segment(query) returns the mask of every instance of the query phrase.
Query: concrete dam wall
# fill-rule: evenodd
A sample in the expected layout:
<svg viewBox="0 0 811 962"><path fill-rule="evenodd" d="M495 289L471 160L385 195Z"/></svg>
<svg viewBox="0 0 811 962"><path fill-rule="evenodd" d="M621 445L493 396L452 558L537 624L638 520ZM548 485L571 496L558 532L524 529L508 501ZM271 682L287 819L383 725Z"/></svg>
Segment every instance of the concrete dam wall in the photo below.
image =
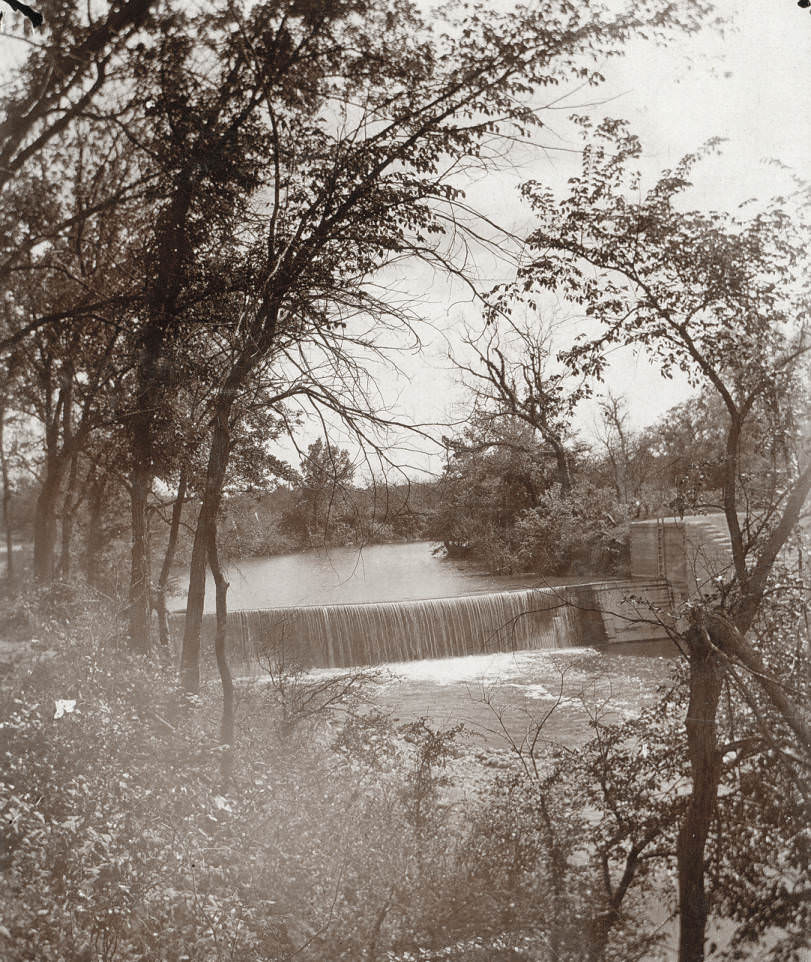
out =
<svg viewBox="0 0 811 962"><path fill-rule="evenodd" d="M249 673L260 670L265 659L308 667L334 668L505 651L605 645L665 640L675 606L682 600L712 589L713 580L729 571L731 553L723 515L634 522L631 527L631 580L491 592L464 596L411 601L306 606L230 611L227 618L228 657L234 671ZM205 614L201 640L203 677L216 675L213 651L215 615ZM170 631L179 648L184 619L183 612L170 616Z"/></svg>
<svg viewBox="0 0 811 962"><path fill-rule="evenodd" d="M227 622L229 660L236 670L258 670L264 657L304 667L343 667L514 650L549 649L664 639L666 632L656 621L666 619L671 603L667 582L659 579L651 581L622 581L493 592L467 596L402 602L296 607L229 611ZM204 615L201 645L208 671L215 671L213 659L214 614ZM184 614L174 614L169 624L178 645L182 634Z"/></svg>

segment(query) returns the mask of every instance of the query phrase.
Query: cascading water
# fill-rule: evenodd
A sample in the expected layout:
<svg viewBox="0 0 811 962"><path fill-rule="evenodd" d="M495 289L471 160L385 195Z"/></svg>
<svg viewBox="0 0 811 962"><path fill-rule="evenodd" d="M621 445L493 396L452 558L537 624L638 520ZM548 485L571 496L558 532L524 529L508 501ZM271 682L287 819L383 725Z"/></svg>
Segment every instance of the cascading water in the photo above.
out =
<svg viewBox="0 0 811 962"><path fill-rule="evenodd" d="M630 594L647 596L646 604L667 601L663 583L609 583L543 588L414 601L230 611L227 622L229 661L243 670L256 670L263 655L273 660L305 667L345 667L503 651L558 648L660 637L649 617L635 617L626 600ZM202 646L205 653L213 648L214 615L204 615ZM172 629L177 636L182 630L183 614L172 616Z"/></svg>

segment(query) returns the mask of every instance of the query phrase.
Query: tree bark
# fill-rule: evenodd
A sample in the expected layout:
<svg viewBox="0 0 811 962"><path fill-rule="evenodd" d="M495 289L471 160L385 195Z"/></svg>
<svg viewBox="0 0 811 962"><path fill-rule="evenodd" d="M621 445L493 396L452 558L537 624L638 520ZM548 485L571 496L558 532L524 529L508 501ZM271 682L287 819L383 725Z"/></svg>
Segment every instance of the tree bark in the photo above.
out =
<svg viewBox="0 0 811 962"><path fill-rule="evenodd" d="M680 912L679 962L703 962L708 906L705 884L705 852L707 839L715 810L722 760L717 744L716 729L717 710L723 683L725 663L704 626L696 625L686 635L689 652L690 674L690 697L685 725L692 780L687 810L679 834L677 848Z"/></svg>
<svg viewBox="0 0 811 962"><path fill-rule="evenodd" d="M97 477L94 468L87 479L88 497L87 531L86 530L83 558L83 565L86 582L92 587L98 587L100 583L98 571L99 565L99 559L104 540L103 529L104 499L107 482L106 476Z"/></svg>
<svg viewBox="0 0 811 962"><path fill-rule="evenodd" d="M37 499L34 526L34 575L37 582L42 585L52 582L55 575L55 551L57 539L57 505L63 470L59 458L49 457L46 461L46 474Z"/></svg>
<svg viewBox="0 0 811 962"><path fill-rule="evenodd" d="M71 458L69 472L62 504L61 551L58 566L59 576L66 581L70 578L72 565L71 550L74 519L76 511L81 501L75 502L74 497L78 474L78 453L74 452Z"/></svg>
<svg viewBox="0 0 811 962"><path fill-rule="evenodd" d="M186 500L187 482L185 472L181 471L176 498L173 505L167 546L158 581L155 601L155 605L158 617L159 642L162 647L168 647L169 641L169 634L168 615L166 605L166 598L169 577L174 560L183 508Z"/></svg>
<svg viewBox="0 0 811 962"><path fill-rule="evenodd" d="M216 606L215 654L223 691L223 709L220 738L223 752L221 760L221 774L225 785L229 782L232 773L233 761L234 727L234 693L233 682L226 656L227 591L230 583L225 579L219 562L217 546L217 523L215 518L208 531L208 561L215 582Z"/></svg>
<svg viewBox="0 0 811 962"><path fill-rule="evenodd" d="M10 508L11 500L11 486L8 467L8 457L5 445L5 405L0 407L0 473L2 477L3 490L2 495L2 511L7 563L6 574L6 579L10 584L14 578L13 547L13 539Z"/></svg>
<svg viewBox="0 0 811 962"><path fill-rule="evenodd" d="M212 533L216 531L216 520L220 505L225 477L229 461L231 436L230 417L235 395L233 391L228 391L216 402L212 438L203 497L196 527L190 566L189 583L181 661L181 678L184 689L193 693L199 692L200 674L200 636L205 598L205 578Z"/></svg>

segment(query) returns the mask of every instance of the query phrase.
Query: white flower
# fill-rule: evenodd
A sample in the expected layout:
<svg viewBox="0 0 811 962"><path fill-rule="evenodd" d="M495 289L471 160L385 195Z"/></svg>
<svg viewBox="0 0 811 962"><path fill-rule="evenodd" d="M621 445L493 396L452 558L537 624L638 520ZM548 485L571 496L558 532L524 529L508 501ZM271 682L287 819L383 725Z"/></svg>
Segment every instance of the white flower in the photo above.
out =
<svg viewBox="0 0 811 962"><path fill-rule="evenodd" d="M61 718L63 715L71 713L75 710L76 704L76 699L57 699L55 702L55 709L54 720Z"/></svg>

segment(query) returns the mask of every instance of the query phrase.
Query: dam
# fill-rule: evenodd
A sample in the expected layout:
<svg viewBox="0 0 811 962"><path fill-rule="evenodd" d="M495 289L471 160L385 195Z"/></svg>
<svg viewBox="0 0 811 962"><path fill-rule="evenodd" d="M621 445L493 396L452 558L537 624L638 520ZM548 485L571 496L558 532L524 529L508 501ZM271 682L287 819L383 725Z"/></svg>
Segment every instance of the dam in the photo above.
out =
<svg viewBox="0 0 811 962"><path fill-rule="evenodd" d="M666 581L628 581L532 588L436 599L230 611L227 620L229 661L246 672L258 668L264 658L308 668L319 667L335 668L508 651L563 648L661 639L667 636L663 626L671 601ZM215 618L211 613L204 616L201 645L205 660L211 661ZM184 615L175 613L169 621L174 635L180 640Z"/></svg>
<svg viewBox="0 0 811 962"><path fill-rule="evenodd" d="M714 580L727 574L730 564L730 553L723 515L637 521L631 525L631 578L577 584L541 586L434 598L235 609L227 614L228 657L235 671L253 673L266 659L307 668L336 668L485 653L634 643L666 640L674 611L681 601L711 590ZM201 646L204 676L215 673L213 657L214 614L208 612L203 619ZM184 619L182 611L170 617L170 629L175 643L179 645Z"/></svg>

